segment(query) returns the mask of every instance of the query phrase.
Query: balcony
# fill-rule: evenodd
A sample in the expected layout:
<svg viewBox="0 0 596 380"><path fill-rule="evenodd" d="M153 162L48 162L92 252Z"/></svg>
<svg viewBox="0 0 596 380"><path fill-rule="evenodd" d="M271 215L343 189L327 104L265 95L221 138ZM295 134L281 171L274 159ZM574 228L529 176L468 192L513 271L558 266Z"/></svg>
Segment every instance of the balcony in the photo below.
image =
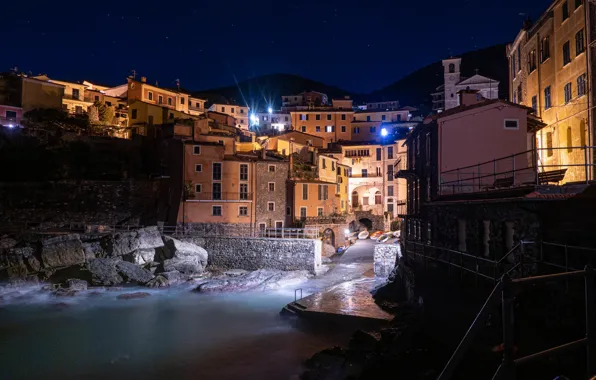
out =
<svg viewBox="0 0 596 380"><path fill-rule="evenodd" d="M64 94L62 99L79 101L93 103L94 101L95 100L91 97L85 97L80 95L78 96L74 96L71 94Z"/></svg>
<svg viewBox="0 0 596 380"><path fill-rule="evenodd" d="M193 192L189 192L185 197L185 201L190 202L252 202L253 197L253 193L235 192Z"/></svg>
<svg viewBox="0 0 596 380"><path fill-rule="evenodd" d="M440 176L439 195L448 195L485 192L495 190L502 190L545 185L559 185L567 183L588 183L593 180L595 163L593 162L594 146L588 146L578 147L571 146L567 147L545 148L530 150L480 163L447 171L441 172Z"/></svg>

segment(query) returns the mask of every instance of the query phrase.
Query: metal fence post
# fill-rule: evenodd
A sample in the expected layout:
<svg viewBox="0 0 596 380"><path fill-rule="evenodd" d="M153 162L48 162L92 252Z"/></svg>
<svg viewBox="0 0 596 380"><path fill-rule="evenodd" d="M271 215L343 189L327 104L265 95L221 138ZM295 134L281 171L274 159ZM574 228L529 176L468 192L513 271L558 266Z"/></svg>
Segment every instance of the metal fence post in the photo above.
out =
<svg viewBox="0 0 596 380"><path fill-rule="evenodd" d="M589 183L588 163L588 150L587 146L584 146L584 164L585 172L586 184Z"/></svg>
<svg viewBox="0 0 596 380"><path fill-rule="evenodd" d="M503 336L503 355L502 364L503 374L502 379L513 380L515 377L515 371L513 359L514 340L513 317L513 299L511 296L511 289L512 285L510 277L506 274L502 278L503 283L502 294L502 314Z"/></svg>
<svg viewBox="0 0 596 380"><path fill-rule="evenodd" d="M585 280L586 324L586 338L587 342L586 347L587 371L588 378L591 378L593 374L593 366L592 359L593 351L592 347L593 343L593 328L592 324L595 316L594 309L594 271L591 265L586 265L585 270L586 271Z"/></svg>

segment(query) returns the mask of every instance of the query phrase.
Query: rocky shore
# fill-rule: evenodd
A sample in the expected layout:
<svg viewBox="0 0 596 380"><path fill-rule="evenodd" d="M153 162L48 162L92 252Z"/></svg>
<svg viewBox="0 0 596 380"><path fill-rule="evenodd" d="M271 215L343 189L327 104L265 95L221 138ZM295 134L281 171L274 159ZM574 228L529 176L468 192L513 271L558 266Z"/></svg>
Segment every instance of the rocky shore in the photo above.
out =
<svg viewBox="0 0 596 380"><path fill-rule="evenodd" d="M209 254L203 246L205 241L200 238L190 238L186 241L162 235L156 226L136 230L100 236L91 234L64 234L55 236L18 238L13 236L0 236L0 282L7 285L0 288L0 301L12 299L22 294L27 287L37 284L57 296L73 295L95 287L144 286L150 288L160 288L178 285L188 286L200 292L242 291L260 289L273 289L301 282L311 277L307 271L287 271L262 269L254 271L232 270L222 272L208 270Z"/></svg>

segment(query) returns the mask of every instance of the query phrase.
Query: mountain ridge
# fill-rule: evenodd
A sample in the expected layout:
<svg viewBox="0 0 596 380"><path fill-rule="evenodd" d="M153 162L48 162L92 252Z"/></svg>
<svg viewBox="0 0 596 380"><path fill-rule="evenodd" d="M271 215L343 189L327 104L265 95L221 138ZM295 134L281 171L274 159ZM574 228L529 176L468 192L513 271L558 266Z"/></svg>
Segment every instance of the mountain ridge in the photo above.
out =
<svg viewBox="0 0 596 380"><path fill-rule="evenodd" d="M367 101L381 101L398 100L400 104L418 107L430 107L432 103L431 94L439 86L443 84L442 65L441 61L436 61L412 72L402 77L393 83L367 94L362 94L353 92L294 74L281 73L269 74L247 79L232 85L192 92L193 96L208 99L210 103L229 103L246 104L253 109L265 110L269 106L279 110L282 95L291 95L306 91L317 91L327 94L330 99L348 96L357 104ZM505 52L505 44L498 44L484 48L467 52L458 56L462 59L461 76L472 76L477 68L479 74L499 81L499 98L506 98L508 94L508 64Z"/></svg>

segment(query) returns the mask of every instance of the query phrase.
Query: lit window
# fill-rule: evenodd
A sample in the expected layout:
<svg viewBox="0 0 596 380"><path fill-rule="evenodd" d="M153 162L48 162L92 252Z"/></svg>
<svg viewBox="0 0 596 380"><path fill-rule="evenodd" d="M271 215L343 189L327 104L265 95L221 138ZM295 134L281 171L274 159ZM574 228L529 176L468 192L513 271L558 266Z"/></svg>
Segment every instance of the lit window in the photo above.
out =
<svg viewBox="0 0 596 380"><path fill-rule="evenodd" d="M325 129L326 132L331 133L329 132L334 132L334 127L332 126L326 126Z"/></svg>

